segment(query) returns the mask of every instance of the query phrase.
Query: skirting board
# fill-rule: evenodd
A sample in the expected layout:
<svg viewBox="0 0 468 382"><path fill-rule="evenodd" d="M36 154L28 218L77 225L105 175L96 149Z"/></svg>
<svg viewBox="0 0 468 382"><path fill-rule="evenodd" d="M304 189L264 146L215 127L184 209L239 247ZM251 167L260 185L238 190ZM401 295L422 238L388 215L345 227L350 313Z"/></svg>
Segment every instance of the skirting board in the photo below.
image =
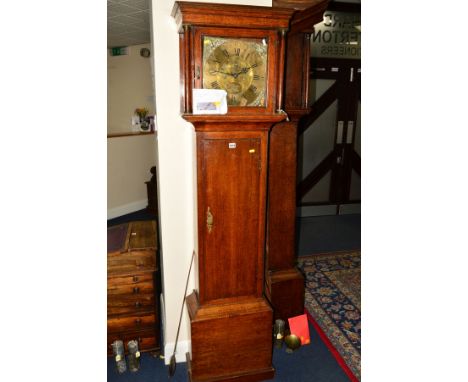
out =
<svg viewBox="0 0 468 382"><path fill-rule="evenodd" d="M112 219L118 217L137 211L141 210L147 207L148 203L147 199L137 201L133 202L127 204L112 208L107 210L107 220Z"/></svg>
<svg viewBox="0 0 468 382"><path fill-rule="evenodd" d="M191 353L191 341L187 340L188 341L179 341L177 345L176 359L176 363L187 362L186 355L187 352ZM176 343L167 343L164 348L164 355L165 365L168 365L172 356L174 350L175 344Z"/></svg>

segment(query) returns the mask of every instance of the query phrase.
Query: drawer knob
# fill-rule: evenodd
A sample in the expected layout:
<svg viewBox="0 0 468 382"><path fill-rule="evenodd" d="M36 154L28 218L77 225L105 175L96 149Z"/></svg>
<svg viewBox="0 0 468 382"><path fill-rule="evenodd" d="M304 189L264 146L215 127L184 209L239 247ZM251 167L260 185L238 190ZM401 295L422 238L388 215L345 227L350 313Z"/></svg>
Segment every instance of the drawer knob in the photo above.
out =
<svg viewBox="0 0 468 382"><path fill-rule="evenodd" d="M140 308L142 306L141 302L138 301L136 302L135 303L136 308Z"/></svg>
<svg viewBox="0 0 468 382"><path fill-rule="evenodd" d="M139 318L135 319L135 324L141 324L141 320L142 319Z"/></svg>
<svg viewBox="0 0 468 382"><path fill-rule="evenodd" d="M133 279L134 282L137 282L138 280L138 276L134 276Z"/></svg>
<svg viewBox="0 0 468 382"><path fill-rule="evenodd" d="M139 291L139 287L134 287L133 289L133 293L137 294L138 292L139 294L140 289Z"/></svg>

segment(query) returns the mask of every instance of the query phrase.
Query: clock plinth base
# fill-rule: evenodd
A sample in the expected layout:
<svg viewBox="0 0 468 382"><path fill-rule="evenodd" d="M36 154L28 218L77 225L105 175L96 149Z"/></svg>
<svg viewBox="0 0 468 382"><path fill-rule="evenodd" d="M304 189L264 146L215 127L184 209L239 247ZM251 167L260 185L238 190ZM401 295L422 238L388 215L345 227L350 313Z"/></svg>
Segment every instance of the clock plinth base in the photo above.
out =
<svg viewBox="0 0 468 382"><path fill-rule="evenodd" d="M267 301L262 298L245 298L225 303L209 304L200 305L195 291L186 299L191 323L192 358L188 364L188 372L190 381L194 382L235 381L252 382L273 379L275 370L272 365L272 336L273 312Z"/></svg>
<svg viewBox="0 0 468 382"><path fill-rule="evenodd" d="M274 312L274 319L281 319L287 321L288 318L303 314L304 310L304 276L295 268L291 268L286 270L272 271L268 272L266 276L266 287L265 289L267 297L273 308Z"/></svg>

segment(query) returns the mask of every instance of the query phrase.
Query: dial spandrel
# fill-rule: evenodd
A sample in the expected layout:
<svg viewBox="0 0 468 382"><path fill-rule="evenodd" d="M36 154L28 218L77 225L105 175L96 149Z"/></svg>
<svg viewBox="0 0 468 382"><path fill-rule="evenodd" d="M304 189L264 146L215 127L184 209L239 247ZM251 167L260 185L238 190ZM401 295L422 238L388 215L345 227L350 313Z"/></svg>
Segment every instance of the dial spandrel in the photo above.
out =
<svg viewBox="0 0 468 382"><path fill-rule="evenodd" d="M242 106L265 107L266 99L267 61L268 45L266 39L255 39L241 38L237 39L205 36L203 39L203 88L210 89L223 89L227 91L227 97L228 105L233 106Z"/></svg>

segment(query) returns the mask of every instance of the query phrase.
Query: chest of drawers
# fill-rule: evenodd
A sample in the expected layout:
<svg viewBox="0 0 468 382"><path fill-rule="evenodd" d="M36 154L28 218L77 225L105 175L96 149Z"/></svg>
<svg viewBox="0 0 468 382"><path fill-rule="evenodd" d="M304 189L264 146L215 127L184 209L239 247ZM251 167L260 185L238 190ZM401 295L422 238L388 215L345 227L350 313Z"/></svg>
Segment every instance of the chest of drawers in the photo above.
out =
<svg viewBox="0 0 468 382"><path fill-rule="evenodd" d="M159 336L158 294L159 286L159 274L157 246L156 221L136 221L108 228L107 275L107 354L112 354L111 343L118 339L123 341L126 347L128 340L138 340L140 351L156 351L160 349Z"/></svg>

